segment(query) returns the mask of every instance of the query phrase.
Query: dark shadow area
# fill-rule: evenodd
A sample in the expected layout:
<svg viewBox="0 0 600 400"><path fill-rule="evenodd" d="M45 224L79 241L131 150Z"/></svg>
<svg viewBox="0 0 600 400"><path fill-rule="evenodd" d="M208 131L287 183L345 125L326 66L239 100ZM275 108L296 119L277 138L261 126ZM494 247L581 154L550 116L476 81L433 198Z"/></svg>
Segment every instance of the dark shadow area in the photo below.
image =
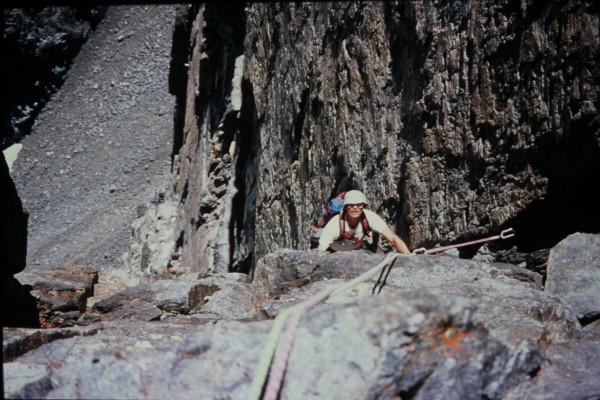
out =
<svg viewBox="0 0 600 400"><path fill-rule="evenodd" d="M193 22L198 12L198 5L186 6L181 5L177 10L173 30L171 54L171 59L169 69L169 92L175 96L174 124L173 143L171 153L171 161L178 154L184 139L184 128L187 90L188 72L188 60L191 59L191 53L192 49L190 41Z"/></svg>
<svg viewBox="0 0 600 400"><path fill-rule="evenodd" d="M570 134L562 139L558 144L554 155L543 157L548 178L548 190L546 198L535 201L522 212L506 223L517 231L514 242L521 251L531 252L541 249L552 247L569 235L577 232L590 233L600 233L600 195L598 187L600 180L600 164L599 123L593 121L589 125L581 124L574 125Z"/></svg>
<svg viewBox="0 0 600 400"><path fill-rule="evenodd" d="M36 118L54 93L58 91L64 82L74 59L95 28L103 19L106 13L107 7L83 5L71 7L64 6L13 8L3 8L2 23L2 56L3 72L2 85L3 89L2 150L29 134Z"/></svg>
<svg viewBox="0 0 600 400"><path fill-rule="evenodd" d="M256 202L258 188L257 183L257 178L262 150L260 132L260 123L256 107L254 90L250 82L246 78L242 82L242 94L243 98L240 116L239 130L240 134L236 166L235 184L238 192L233 199L231 220L232 224L233 244L232 249L233 253L230 271L244 273L252 276L255 265L255 258Z"/></svg>
<svg viewBox="0 0 600 400"><path fill-rule="evenodd" d="M1 265L0 273L2 296L2 327L39 327L39 321L36 300L30 293L31 287L22 285L13 276L26 268L27 242L27 233L28 215L23 209L22 204L9 172L3 153L0 153L0 254Z"/></svg>
<svg viewBox="0 0 600 400"><path fill-rule="evenodd" d="M39 315L37 307L37 299L30 293L33 288L29 285L23 285L16 279L12 276L7 276L3 275L1 279L2 285L2 327L13 327L36 328L40 328Z"/></svg>
<svg viewBox="0 0 600 400"><path fill-rule="evenodd" d="M397 137L408 142L413 150L420 154L423 144L425 120L435 113L429 101L425 108L426 112L421 113L415 112L415 104L418 100L423 98L423 88L429 77L423 75L424 66L430 46L432 34L421 40L417 31L417 22L419 18L416 14L416 3L408 2L400 2L396 4L390 3L384 3L385 23L390 52L392 56L391 65L393 84L384 90L394 97L402 93L401 99L401 110L402 127L397 133Z"/></svg>

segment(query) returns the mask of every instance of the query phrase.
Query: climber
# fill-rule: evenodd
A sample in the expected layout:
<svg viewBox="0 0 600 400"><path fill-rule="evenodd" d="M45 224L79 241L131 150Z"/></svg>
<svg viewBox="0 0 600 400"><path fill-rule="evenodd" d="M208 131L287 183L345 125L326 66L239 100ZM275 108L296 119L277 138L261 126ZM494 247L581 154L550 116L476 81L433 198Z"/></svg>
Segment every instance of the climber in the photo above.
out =
<svg viewBox="0 0 600 400"><path fill-rule="evenodd" d="M368 243L373 241L373 231L380 234L389 241L398 252L409 255L410 251L404 241L390 229L380 216L366 208L367 204L366 198L362 192L357 190L351 190L346 193L344 200L344 206L342 212L333 217L322 230L319 242L318 249L322 251L330 250L335 251L353 250L359 248L368 248Z"/></svg>

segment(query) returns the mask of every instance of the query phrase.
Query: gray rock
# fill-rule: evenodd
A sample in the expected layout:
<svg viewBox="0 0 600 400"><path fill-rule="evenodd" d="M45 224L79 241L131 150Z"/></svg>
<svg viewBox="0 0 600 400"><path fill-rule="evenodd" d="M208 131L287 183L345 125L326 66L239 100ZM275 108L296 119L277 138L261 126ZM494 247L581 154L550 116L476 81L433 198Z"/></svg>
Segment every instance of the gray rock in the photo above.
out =
<svg viewBox="0 0 600 400"><path fill-rule="evenodd" d="M478 308L474 318L481 323L494 335L508 345L516 340L529 340L545 348L547 341L563 341L573 337L581 328L573 313L558 297L541 291L541 276L534 272L508 264L480 262L439 255L409 255L398 258L389 272L375 274L348 293L341 297L346 300L377 292L429 289L441 296L452 295L470 299ZM261 309L268 315L277 315L287 307L311 296L318 291L310 283L336 277L347 279L355 277L377 265L384 259L384 255L360 251L328 254L316 252L284 250L267 255L257 266L255 283L261 292L269 294ZM335 279L319 283L319 289L340 282ZM381 284L375 288L381 274Z"/></svg>
<svg viewBox="0 0 600 400"><path fill-rule="evenodd" d="M13 328L7 328L3 329L3 358L4 362L9 362L42 346L57 340L66 339L76 336L84 336L96 334L100 327L98 326L90 327L54 328L37 330L35 329Z"/></svg>
<svg viewBox="0 0 600 400"><path fill-rule="evenodd" d="M574 310L578 319L584 322L594 321L600 318L600 235L577 233L566 238L551 250L547 270L547 278L545 290L562 298L567 305Z"/></svg>
<svg viewBox="0 0 600 400"><path fill-rule="evenodd" d="M527 382L530 374L538 368L542 359L536 348L523 343L510 347L505 346L471 323L472 308L465 300L438 297L422 291L399 294L391 293L345 304L333 304L305 314L295 338L281 394L282 399L340 397L350 399L377 398L412 393L418 398L479 398L481 393L492 399L500 398L513 386ZM6 377L13 391L7 397L19 397L26 393L41 398L72 398L77 396L111 398L187 398L199 396L205 398L247 398L272 322L268 321L247 323L219 322L198 327L159 323L122 322L105 323L96 335L56 341L41 349L34 350L19 359L20 366L8 365ZM48 373L43 378L41 370L31 375L34 381L26 385L15 376L30 363L47 365Z"/></svg>
<svg viewBox="0 0 600 400"><path fill-rule="evenodd" d="M316 250L302 251L285 249L269 254L258 262L254 276L253 283L259 291L265 294L285 291L288 287L297 287L305 285L310 282L331 278L354 278L367 271L372 267L384 260L385 255L372 253L367 251L360 250L348 252L324 253Z"/></svg>
<svg viewBox="0 0 600 400"><path fill-rule="evenodd" d="M256 299L254 288L250 283L239 282L225 278L215 277L211 277L200 280L190 293L190 298L197 298L197 306L193 311L194 313L211 314L223 319L250 319L261 318L261 315L255 303ZM231 277L236 279L239 277Z"/></svg>
<svg viewBox="0 0 600 400"><path fill-rule="evenodd" d="M33 288L31 294L37 298L39 316L42 327L51 327L72 326L77 319L85 312L87 301L94 294L94 286L98 281L98 271L92 266L67 266L65 267L49 268L41 270L26 270L16 275L17 279L24 284L29 285Z"/></svg>
<svg viewBox="0 0 600 400"><path fill-rule="evenodd" d="M121 360L128 349L164 349L182 341L185 334L192 326L178 324L174 325L167 323L145 323L138 321L110 321L88 327L79 327L25 332L17 330L5 332L5 341L8 336L14 347L30 347L43 341L45 346L31 348L14 362L8 362L4 364L5 387L18 388L15 392L21 395L5 391L7 398L21 397L34 398L45 397L45 393L55 387L55 383L50 379L53 371L63 366L72 365L83 359L87 359L90 364L94 364L97 359L96 352L107 351ZM24 380L21 374L26 365L46 366L48 374L41 377L37 368L38 375L28 382ZM125 394L129 389L114 382L112 390L122 390Z"/></svg>
<svg viewBox="0 0 600 400"><path fill-rule="evenodd" d="M536 384L530 386L526 391L516 390L514 394L506 398L511 399L552 400L573 399L595 399L600 398L600 383L597 378L600 374L600 364L598 360L600 356L600 336L597 336L595 341L583 341L575 340L563 343L557 343L550 346L546 352L546 358L541 367L541 371L536 378Z"/></svg>
<svg viewBox="0 0 600 400"><path fill-rule="evenodd" d="M128 288L117 294L98 301L92 307L82 318L81 323L85 323L121 319L136 319L144 321L150 321L167 318L171 315L178 315L203 314L213 319L252 319L260 317L255 301L254 289L252 285L246 282L239 282L240 278L238 274L211 277L198 279L198 274L193 274L196 278L185 274L179 277L183 279L162 279Z"/></svg>
<svg viewBox="0 0 600 400"><path fill-rule="evenodd" d="M118 294L99 301L94 304L93 309L97 310L104 313L123 307L128 307L129 302L136 299L151 303L165 312L170 312L188 314L199 302L199 298L190 298L190 292L198 283L186 280L159 280L149 283L131 287Z"/></svg>

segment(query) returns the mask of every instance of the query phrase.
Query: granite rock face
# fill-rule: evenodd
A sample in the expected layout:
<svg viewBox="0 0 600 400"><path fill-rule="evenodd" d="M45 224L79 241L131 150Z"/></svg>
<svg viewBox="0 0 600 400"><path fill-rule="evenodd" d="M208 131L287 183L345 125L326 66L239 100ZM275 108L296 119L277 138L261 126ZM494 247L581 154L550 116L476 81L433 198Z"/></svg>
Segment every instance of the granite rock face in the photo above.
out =
<svg viewBox="0 0 600 400"><path fill-rule="evenodd" d="M577 318L583 321L594 321L600 319L600 296L598 290L600 286L600 237L596 235L577 233L568 237L551 250L548 265L548 274L549 278L546 282L546 291L553 293L566 300L577 315Z"/></svg>
<svg viewBox="0 0 600 400"><path fill-rule="evenodd" d="M246 9L210 4L198 7L191 33L187 90L178 103L179 112L185 114L179 136L177 194L182 204L178 225L183 263L200 271L247 270L266 254L281 248L308 249L305 235L320 216L327 199L343 190L356 187L365 191L371 206L413 247L476 237L510 225L518 232L518 246L532 250L551 247L571 232L598 232L600 221L597 199L589 179L600 179L600 132L598 118L598 11L591 1L567 0L552 3L496 1L460 2L414 2L249 4Z"/></svg>

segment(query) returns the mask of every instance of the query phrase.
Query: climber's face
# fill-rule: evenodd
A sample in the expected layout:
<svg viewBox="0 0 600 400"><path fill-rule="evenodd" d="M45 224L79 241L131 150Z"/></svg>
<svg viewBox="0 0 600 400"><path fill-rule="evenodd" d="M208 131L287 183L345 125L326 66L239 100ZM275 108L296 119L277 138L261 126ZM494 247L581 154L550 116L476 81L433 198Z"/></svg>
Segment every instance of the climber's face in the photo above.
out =
<svg viewBox="0 0 600 400"><path fill-rule="evenodd" d="M349 204L347 205L346 206L346 210L348 215L353 218L356 218L360 216L363 210L363 204Z"/></svg>

